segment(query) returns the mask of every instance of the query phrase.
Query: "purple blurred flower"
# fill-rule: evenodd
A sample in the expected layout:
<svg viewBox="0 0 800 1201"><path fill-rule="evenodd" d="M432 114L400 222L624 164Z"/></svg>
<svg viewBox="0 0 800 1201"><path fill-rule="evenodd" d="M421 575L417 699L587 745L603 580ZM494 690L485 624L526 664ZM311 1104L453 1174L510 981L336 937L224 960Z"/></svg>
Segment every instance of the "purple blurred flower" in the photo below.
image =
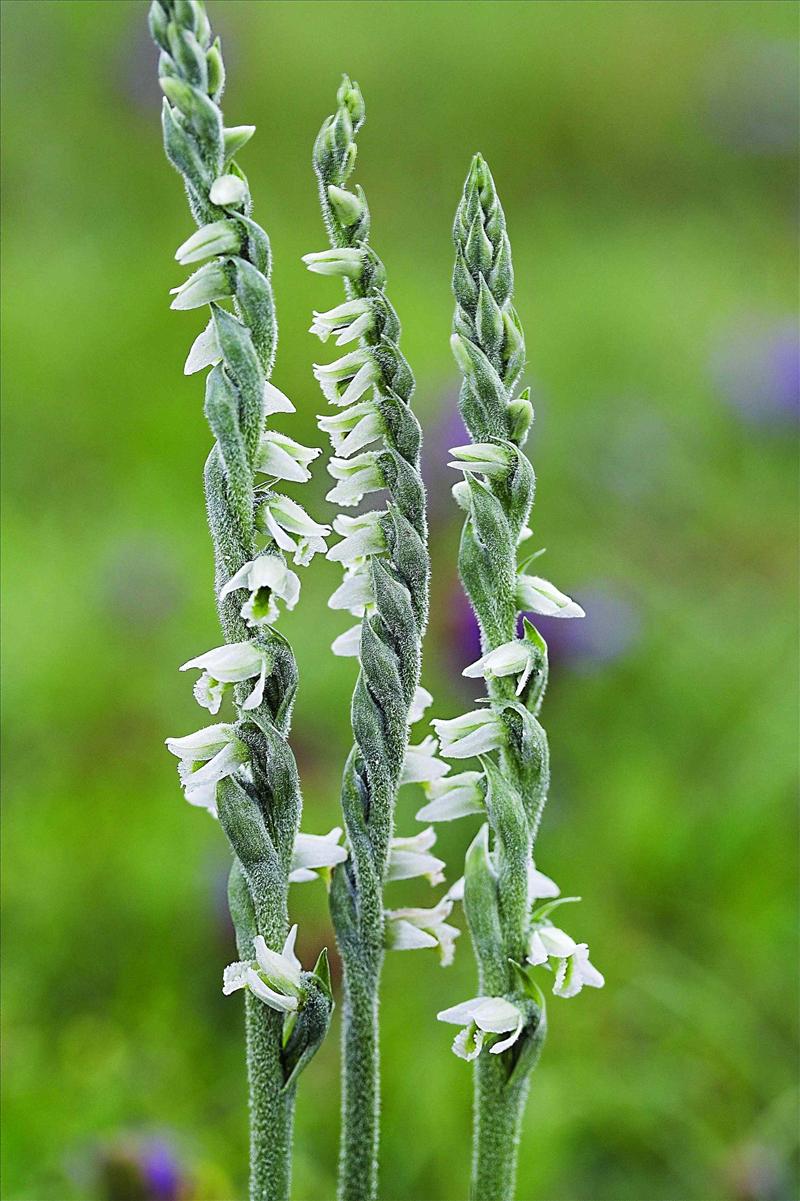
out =
<svg viewBox="0 0 800 1201"><path fill-rule="evenodd" d="M721 338L712 356L712 370L718 385L729 403L747 423L766 428L796 424L800 416L800 339L796 322L787 320L765 329L763 322L752 320L745 327L741 322Z"/></svg>
<svg viewBox="0 0 800 1201"><path fill-rule="evenodd" d="M140 1162L143 1176L149 1189L149 1197L154 1201L178 1201L181 1192L182 1172L174 1150L163 1139L153 1139L143 1145L140 1152Z"/></svg>

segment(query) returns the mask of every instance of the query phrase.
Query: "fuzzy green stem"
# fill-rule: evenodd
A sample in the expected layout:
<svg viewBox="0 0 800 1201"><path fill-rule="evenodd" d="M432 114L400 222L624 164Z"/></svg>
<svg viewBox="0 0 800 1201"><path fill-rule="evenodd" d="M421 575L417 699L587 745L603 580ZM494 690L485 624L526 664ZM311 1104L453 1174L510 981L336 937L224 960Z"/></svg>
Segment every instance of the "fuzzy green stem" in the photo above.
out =
<svg viewBox="0 0 800 1201"><path fill-rule="evenodd" d="M250 1121L250 1201L288 1201L291 1181L291 1156L295 1101L294 1086L282 1093L275 1089L274 1082L284 1074L281 1060L283 1015L268 1008L257 998L248 993L246 997L246 1026Z"/></svg>
<svg viewBox="0 0 800 1201"><path fill-rule="evenodd" d="M351 961L345 965L344 1007L342 1037L343 1083L342 1094L342 1137L340 1147L338 1201L368 1201L376 1195L379 1133L380 1085L379 1020L378 992L380 977L374 970L363 970L357 962Z"/></svg>
<svg viewBox="0 0 800 1201"><path fill-rule="evenodd" d="M521 1087L509 1087L505 1065L497 1057L485 1054L478 1057L475 1067L474 1116L474 1138L470 1201L507 1201L514 1196L517 1154L528 1086L526 1081Z"/></svg>

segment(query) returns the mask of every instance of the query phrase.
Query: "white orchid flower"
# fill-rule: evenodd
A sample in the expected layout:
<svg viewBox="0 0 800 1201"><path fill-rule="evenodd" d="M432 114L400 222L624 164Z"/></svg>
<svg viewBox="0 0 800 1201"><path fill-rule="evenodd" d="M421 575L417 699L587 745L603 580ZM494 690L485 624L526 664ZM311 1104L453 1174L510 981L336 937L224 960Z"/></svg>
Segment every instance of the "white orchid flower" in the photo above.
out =
<svg viewBox="0 0 800 1201"><path fill-rule="evenodd" d="M316 553L325 553L327 549L325 539L331 531L329 526L315 522L301 506L289 498L277 493L269 492L259 508L257 521L260 529L274 540L283 551L293 552L295 564L306 566Z"/></svg>
<svg viewBox="0 0 800 1201"><path fill-rule="evenodd" d="M505 740L505 732L501 718L490 709L486 708L471 711L457 718L448 720L434 719L432 723L440 740L442 755L448 758L468 758L486 753L502 746Z"/></svg>
<svg viewBox="0 0 800 1201"><path fill-rule="evenodd" d="M577 945L569 935L559 928L549 924L535 926L530 934L527 956L527 961L534 965L540 965L546 963L550 957L561 959L571 956L575 951Z"/></svg>
<svg viewBox="0 0 800 1201"><path fill-rule="evenodd" d="M223 219L208 224L196 230L175 252L175 259L182 265L188 265L214 256L240 252L243 234L235 221Z"/></svg>
<svg viewBox="0 0 800 1201"><path fill-rule="evenodd" d="M339 482L326 494L326 499L332 503L345 507L352 507L360 503L366 493L383 490L387 485L379 465L377 452L367 452L359 453L351 459L332 457L327 466L328 473Z"/></svg>
<svg viewBox="0 0 800 1201"><path fill-rule="evenodd" d="M307 466L321 453L321 449L306 447L288 436L272 430L267 430L261 435L255 463L256 470L272 478L295 482L304 482L312 478Z"/></svg>
<svg viewBox="0 0 800 1201"><path fill-rule="evenodd" d="M562 593L551 583L544 578L520 574L517 580L516 600L518 608L545 616L567 618L577 618L584 617L585 613L581 606Z"/></svg>
<svg viewBox="0 0 800 1201"><path fill-rule="evenodd" d="M327 835L317 835L298 833L294 845L291 871L289 877L289 883L312 881L328 869L346 860L348 856L347 849L340 844L342 829L336 826Z"/></svg>
<svg viewBox="0 0 800 1201"><path fill-rule="evenodd" d="M478 771L466 771L446 778L432 781L423 785L428 801L416 814L416 820L426 822L449 821L465 816L485 812L484 795L479 783L483 778L483 773Z"/></svg>
<svg viewBox="0 0 800 1201"><path fill-rule="evenodd" d="M516 1006L503 998L480 996L437 1013L437 1020L463 1026L453 1043L453 1053L466 1060L474 1060L482 1050L487 1035L508 1034L507 1038L494 1042L489 1048L491 1054L499 1054L511 1047L518 1039L523 1029L524 1015Z"/></svg>
<svg viewBox="0 0 800 1201"><path fill-rule="evenodd" d="M211 650L184 663L179 670L199 669L202 673L194 687L194 695L199 704L214 714L218 713L223 697L233 684L252 679L256 681L251 692L241 707L247 710L257 708L262 702L267 673L270 667L270 658L265 649L252 642L245 641L225 645Z"/></svg>
<svg viewBox="0 0 800 1201"><path fill-rule="evenodd" d="M354 565L372 554L382 553L386 548L385 536L380 524L381 512L374 510L354 517L340 515L335 518L333 524L334 531L342 535L342 541L329 549L326 556L330 561L339 562L346 566Z"/></svg>
<svg viewBox="0 0 800 1201"><path fill-rule="evenodd" d="M328 600L328 607L337 610L346 610L358 617L363 616L365 612L374 610L375 602L371 572L366 564L362 564L346 572L343 582L334 592Z"/></svg>
<svg viewBox="0 0 800 1201"><path fill-rule="evenodd" d="M325 312L314 311L312 324L308 332L317 335L322 342L326 342L331 335L337 332L336 344L340 346L355 340L371 329L373 322L372 310L369 300L357 298L345 302Z"/></svg>
<svg viewBox="0 0 800 1201"><path fill-rule="evenodd" d="M490 476L501 476L507 473L514 455L505 447L492 443L473 443L451 449L449 453L455 456L454 461L449 462L447 466L466 473L478 473Z"/></svg>
<svg viewBox="0 0 800 1201"><path fill-rule="evenodd" d="M584 943L577 945L572 955L567 958L562 958L558 965L553 990L553 994L567 999L579 993L584 985L596 988L603 988L605 981L603 975L590 963L588 955L588 945Z"/></svg>
<svg viewBox="0 0 800 1201"><path fill-rule="evenodd" d="M382 436L384 432L384 423L373 401L366 400L332 415L318 415L318 427L329 436L335 453L341 458L347 458L364 447Z"/></svg>
<svg viewBox="0 0 800 1201"><path fill-rule="evenodd" d="M560 889L556 882L537 869L532 861L528 864L528 889L530 901L551 898L560 896Z"/></svg>
<svg viewBox="0 0 800 1201"><path fill-rule="evenodd" d="M302 261L310 271L323 275L342 276L353 279L357 278L362 270L365 253L361 248L335 248L308 254L302 256Z"/></svg>
<svg viewBox="0 0 800 1201"><path fill-rule="evenodd" d="M239 589L247 589L250 595L242 607L241 614L249 626L255 628L274 623L279 615L278 601L282 600L289 610L294 608L299 598L300 590L300 581L297 575L288 568L282 557L272 554L265 554L244 564L224 586L220 592L220 599Z"/></svg>
<svg viewBox="0 0 800 1201"><path fill-rule="evenodd" d="M331 649L333 654L338 657L357 657L360 653L361 624L359 623L338 636L334 640L331 645Z"/></svg>
<svg viewBox="0 0 800 1201"><path fill-rule="evenodd" d="M369 347L361 347L328 364L315 364L312 369L326 399L332 404L344 407L357 402L379 377L379 368Z"/></svg>
<svg viewBox="0 0 800 1201"><path fill-rule="evenodd" d="M184 368L184 375L190 375L209 366L215 365L221 361L222 353L217 334L215 322L212 317L203 331L197 336L190 349Z"/></svg>
<svg viewBox="0 0 800 1201"><path fill-rule="evenodd" d="M433 702L432 694L422 686L418 686L415 691L409 711L408 722L412 725L421 720L426 710Z"/></svg>
<svg viewBox="0 0 800 1201"><path fill-rule="evenodd" d="M455 952L455 940L462 931L446 922L453 908L453 901L445 897L433 908L403 908L387 911L387 944L390 949L403 950L431 947L439 947L442 967L452 964Z"/></svg>
<svg viewBox="0 0 800 1201"><path fill-rule="evenodd" d="M264 388L264 395L263 408L264 416L269 416L278 413L292 413L296 412L295 406L287 396L269 381L265 381Z"/></svg>
<svg viewBox="0 0 800 1201"><path fill-rule="evenodd" d="M301 973L301 965L294 951L297 929L296 925L291 929L281 953L270 950L262 936L256 936L253 943L255 958L249 961L239 961L226 966L223 976L223 992L226 996L240 989L248 989L269 1007L282 1012L296 1011L304 992Z"/></svg>
<svg viewBox="0 0 800 1201"><path fill-rule="evenodd" d="M399 785L414 783L432 782L438 780L449 772L450 766L437 757L438 743L432 735L427 735L420 744L407 746L404 763Z"/></svg>
<svg viewBox="0 0 800 1201"><path fill-rule="evenodd" d="M248 760L247 748L236 736L233 725L220 723L202 729L184 737L166 739L166 745L169 751L179 759L178 772L186 799L190 804L205 808L216 818L217 812L215 796L217 783L241 768Z"/></svg>
<svg viewBox="0 0 800 1201"><path fill-rule="evenodd" d="M435 831L430 827L417 835L409 837L396 837L391 840L388 868L386 878L388 882L418 877L426 877L433 887L444 881L444 862L429 853L436 840Z"/></svg>
<svg viewBox="0 0 800 1201"><path fill-rule="evenodd" d="M513 640L498 647L484 655L474 663L465 668L461 675L471 678L490 678L518 674L520 678L516 690L517 695L521 694L537 661L537 652L534 644L527 640Z"/></svg>

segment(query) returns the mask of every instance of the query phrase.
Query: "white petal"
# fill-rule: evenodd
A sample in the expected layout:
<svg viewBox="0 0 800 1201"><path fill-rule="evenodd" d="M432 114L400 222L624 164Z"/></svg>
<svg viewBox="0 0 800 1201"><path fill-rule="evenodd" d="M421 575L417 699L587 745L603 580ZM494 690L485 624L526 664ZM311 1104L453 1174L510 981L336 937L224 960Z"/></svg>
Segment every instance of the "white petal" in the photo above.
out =
<svg viewBox="0 0 800 1201"><path fill-rule="evenodd" d="M170 752L180 758L192 761L202 761L211 759L230 742L234 735L233 727L226 722L209 726L183 737L166 739L166 745Z"/></svg>
<svg viewBox="0 0 800 1201"><path fill-rule="evenodd" d="M206 327L193 342L184 366L184 375L190 375L209 366L215 365L222 359L222 353L219 344L215 324L212 318Z"/></svg>
<svg viewBox="0 0 800 1201"><path fill-rule="evenodd" d="M437 1020L458 1025L465 1025L472 1021L476 1010L491 998L484 996L480 996L463 1002L437 1013Z"/></svg>
<svg viewBox="0 0 800 1201"><path fill-rule="evenodd" d="M284 1012L292 1011L298 1009L298 998L293 995L285 995L270 988L252 968L248 968L247 975L247 986L253 994L272 1008Z"/></svg>
<svg viewBox="0 0 800 1201"><path fill-rule="evenodd" d="M555 926L544 926L538 932L542 943L546 949L549 956L564 958L572 954L576 949L576 944L570 936Z"/></svg>
<svg viewBox="0 0 800 1201"><path fill-rule="evenodd" d="M519 1039L523 1026L522 1016L520 1013L518 1024L509 1036L505 1039L494 1043L490 1048L490 1054L499 1054L511 1047Z"/></svg>
<svg viewBox="0 0 800 1201"><path fill-rule="evenodd" d="M223 995L229 995L235 991L245 988L247 984L247 973L250 968L250 963L238 961L231 964L225 967L223 975Z"/></svg>
<svg viewBox="0 0 800 1201"><path fill-rule="evenodd" d="M433 935L402 919L389 922L389 935L390 949L398 951L436 947L439 942Z"/></svg>
<svg viewBox="0 0 800 1201"><path fill-rule="evenodd" d="M432 704L433 700L432 694L428 690L420 685L415 691L409 713L409 724L414 724L422 718L427 708Z"/></svg>
<svg viewBox="0 0 800 1201"><path fill-rule="evenodd" d="M267 416L277 413L292 413L296 412L296 408L287 396L270 382L265 380L264 389L264 415Z"/></svg>
<svg viewBox="0 0 800 1201"><path fill-rule="evenodd" d="M257 965L270 984L283 991L295 995L299 992L301 985L301 974L299 964L295 961L291 961L279 953L270 949L262 936L258 935L254 940L254 949Z"/></svg>
<svg viewBox="0 0 800 1201"><path fill-rule="evenodd" d="M342 832L337 826L326 835L321 836L301 833L297 835L293 852L292 869L311 868L317 869L333 866L346 860L348 856L346 848L339 843Z"/></svg>
<svg viewBox="0 0 800 1201"><path fill-rule="evenodd" d="M338 636L331 645L331 649L334 655L342 657L358 656L360 652L361 626L359 623Z"/></svg>
<svg viewBox="0 0 800 1201"><path fill-rule="evenodd" d="M474 1011L472 1017L479 1028L487 1032L498 1033L503 1033L514 1029L521 1020L521 1014L515 1005L501 997L491 997L485 999Z"/></svg>
<svg viewBox="0 0 800 1201"><path fill-rule="evenodd" d="M530 863L528 871L529 883L529 896L531 900L536 900L560 896L560 888L553 880L536 869L533 863Z"/></svg>

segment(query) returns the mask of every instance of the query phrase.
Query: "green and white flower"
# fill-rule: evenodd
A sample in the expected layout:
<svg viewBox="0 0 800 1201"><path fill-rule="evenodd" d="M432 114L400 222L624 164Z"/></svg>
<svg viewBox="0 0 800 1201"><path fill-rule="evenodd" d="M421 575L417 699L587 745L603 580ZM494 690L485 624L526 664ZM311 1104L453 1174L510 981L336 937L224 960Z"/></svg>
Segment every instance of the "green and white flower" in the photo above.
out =
<svg viewBox="0 0 800 1201"><path fill-rule="evenodd" d="M327 466L328 473L339 482L327 494L326 499L332 503L347 507L352 507L360 503L365 494L385 489L386 485L378 460L378 454L374 452L363 452L350 459L344 458L332 457Z"/></svg>
<svg viewBox="0 0 800 1201"><path fill-rule="evenodd" d="M214 714L218 712L223 698L234 684L254 679L255 683L250 694L242 704L244 710L256 709L262 702L266 677L271 665L268 653L261 647L250 641L227 644L209 651L184 663L179 670L199 669L202 673L194 686L194 695L199 704Z"/></svg>
<svg viewBox="0 0 800 1201"><path fill-rule="evenodd" d="M248 760L247 747L237 737L233 726L225 722L204 728L184 737L166 739L166 745L169 751L179 759L178 772L186 799L190 804L207 809L213 816L217 817L216 798L216 785L220 780L237 772Z"/></svg>
<svg viewBox="0 0 800 1201"><path fill-rule="evenodd" d="M265 554L244 564L224 586L220 591L220 600L235 591L246 589L250 594L241 609L241 615L252 628L275 623L279 614L279 601L283 601L287 609L292 610L299 599L300 583L298 576L288 568L282 557L271 554Z"/></svg>
<svg viewBox="0 0 800 1201"><path fill-rule="evenodd" d="M558 964L553 990L553 994L567 999L576 995L582 990L584 985L595 988L603 988L605 981L603 975L590 963L588 955L589 950L587 943L577 944L573 953L567 958L562 958Z"/></svg>
<svg viewBox="0 0 800 1201"><path fill-rule="evenodd" d="M462 931L446 922L453 908L453 901L445 896L434 908L403 908L387 911L387 947L394 950L406 950L438 947L442 966L448 966L453 962L455 951L455 941Z"/></svg>
<svg viewBox="0 0 800 1201"><path fill-rule="evenodd" d="M326 399L332 404L344 407L359 401L364 394L378 379L380 375L379 369L369 348L361 347L328 364L315 364L313 368L314 374Z"/></svg>
<svg viewBox="0 0 800 1201"><path fill-rule="evenodd" d="M457 718L448 720L434 719L432 723L440 742L441 754L448 758L470 758L500 748L505 740L503 723L498 715L489 708L472 710Z"/></svg>
<svg viewBox="0 0 800 1201"><path fill-rule="evenodd" d="M232 293L230 278L223 262L213 261L203 265L182 284L170 291L174 298L170 306L172 310L183 311L190 310L229 297Z"/></svg>
<svg viewBox="0 0 800 1201"><path fill-rule="evenodd" d="M360 653L361 625L360 622L336 637L330 646L333 654L338 657L357 657Z"/></svg>
<svg viewBox="0 0 800 1201"><path fill-rule="evenodd" d="M504 446L494 443L471 443L464 446L453 448L448 452L455 456L454 460L448 463L448 466L466 473L481 474L501 477L507 473L514 458L514 452Z"/></svg>
<svg viewBox="0 0 800 1201"><path fill-rule="evenodd" d="M197 336L190 349L184 368L184 375L190 375L207 367L215 365L223 359L214 320L211 318L203 331Z"/></svg>
<svg viewBox="0 0 800 1201"><path fill-rule="evenodd" d="M528 870L528 894L531 901L541 899L560 897L560 889L556 882L537 869L531 860Z"/></svg>
<svg viewBox="0 0 800 1201"><path fill-rule="evenodd" d="M433 698L430 692L422 686L418 686L415 691L410 709L408 718L409 724L414 724L422 718L426 710L433 702Z"/></svg>
<svg viewBox="0 0 800 1201"><path fill-rule="evenodd" d="M527 957L528 962L535 966L545 964L549 958L562 959L569 957L575 952L577 945L569 935L559 928L549 924L534 926L530 933Z"/></svg>
<svg viewBox="0 0 800 1201"><path fill-rule="evenodd" d="M302 256L302 261L311 272L323 275L340 276L352 279L358 278L361 273L366 253L360 248L344 248L335 248Z"/></svg>
<svg viewBox="0 0 800 1201"><path fill-rule="evenodd" d="M383 553L386 549L385 537L380 524L381 511L370 511L354 517L340 515L335 518L333 524L334 531L342 536L342 541L330 548L326 556L330 561L339 562L346 566L352 566L375 554Z"/></svg>
<svg viewBox="0 0 800 1201"><path fill-rule="evenodd" d="M337 334L336 344L340 346L356 340L371 329L374 323L370 302L362 297L345 302L325 312L314 311L312 324L309 332L319 337L320 341L326 342L332 334Z"/></svg>
<svg viewBox="0 0 800 1201"><path fill-rule="evenodd" d="M293 553L295 564L306 566L316 553L325 553L327 549L325 539L331 532L330 527L316 522L311 518L304 508L289 498L271 491L265 493L257 511L257 527L272 539L282 550Z"/></svg>
<svg viewBox="0 0 800 1201"><path fill-rule="evenodd" d="M437 757L438 745L437 740L431 735L427 735L420 744L407 746L404 763L400 781L401 785L412 783L428 783L439 780L450 771L450 766Z"/></svg>
<svg viewBox="0 0 800 1201"><path fill-rule="evenodd" d="M349 611L355 616L362 617L365 612L373 610L375 602L371 573L367 564L362 564L353 569L346 572L342 583L329 598L328 605L332 609Z"/></svg>
<svg viewBox="0 0 800 1201"><path fill-rule="evenodd" d="M533 643L527 640L514 640L493 649L461 672L465 677L490 679L494 677L513 675L520 675L516 690L517 695L521 694L539 658Z"/></svg>
<svg viewBox="0 0 800 1201"><path fill-rule="evenodd" d="M307 466L322 452L317 448L312 448L302 445L286 435L268 429L261 436L254 469L272 478L295 482L304 482L312 478Z"/></svg>
<svg viewBox="0 0 800 1201"><path fill-rule="evenodd" d="M442 779L437 779L422 785L429 801L416 813L416 820L426 822L450 821L465 816L485 813L484 794L481 784L483 773L478 771L467 771Z"/></svg>
<svg viewBox="0 0 800 1201"><path fill-rule="evenodd" d="M238 252L241 246L242 236L236 222L224 219L206 225L195 231L175 252L175 259L183 266L219 255Z"/></svg>
<svg viewBox="0 0 800 1201"><path fill-rule="evenodd" d="M341 845L342 828L335 827L326 835L316 835L299 833L295 841L292 862L292 867L289 877L290 883L311 881L328 874L330 869L338 863L344 862L348 856L347 849Z"/></svg>
<svg viewBox="0 0 800 1201"><path fill-rule="evenodd" d="M278 413L292 413L296 412L295 406L285 394L268 380L264 383L264 416L269 416Z"/></svg>
<svg viewBox="0 0 800 1201"><path fill-rule="evenodd" d="M507 1034L506 1038L492 1041L489 1047L490 1054L499 1054L513 1046L523 1030L524 1016L518 1008L504 998L480 996L437 1013L437 1020L462 1026L461 1030L454 1040L452 1048L456 1055L468 1061L478 1057L488 1036Z"/></svg>
<svg viewBox="0 0 800 1201"><path fill-rule="evenodd" d="M254 960L234 962L225 968L223 976L223 994L228 995L238 990L248 989L268 1006L281 1012L290 1012L298 1009L304 994L300 963L294 951L297 929L296 925L291 929L281 953L270 950L261 934L253 939Z"/></svg>
<svg viewBox="0 0 800 1201"><path fill-rule="evenodd" d="M331 415L318 415L317 423L321 431L329 435L334 452L342 459L347 458L372 442L384 436L385 431L383 421L373 401L366 400Z"/></svg>
<svg viewBox="0 0 800 1201"><path fill-rule="evenodd" d="M416 835L409 837L394 837L391 842L388 868L386 878L388 882L418 877L426 877L433 887L444 882L444 862L430 854L430 849L436 842L436 832L430 827Z"/></svg>
<svg viewBox="0 0 800 1201"><path fill-rule="evenodd" d="M545 616L567 618L579 618L585 616L585 612L580 605L561 592L546 579L520 573L517 580L517 602L520 609Z"/></svg>

